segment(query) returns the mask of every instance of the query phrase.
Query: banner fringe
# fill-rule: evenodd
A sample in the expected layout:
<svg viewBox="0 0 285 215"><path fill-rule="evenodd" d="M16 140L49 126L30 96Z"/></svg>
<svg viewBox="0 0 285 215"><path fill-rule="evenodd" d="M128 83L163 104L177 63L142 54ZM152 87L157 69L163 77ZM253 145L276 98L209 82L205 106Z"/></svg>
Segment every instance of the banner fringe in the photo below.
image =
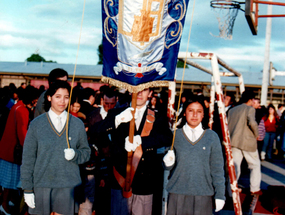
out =
<svg viewBox="0 0 285 215"><path fill-rule="evenodd" d="M133 93L137 93L147 88L154 87L168 87L169 85L169 81L155 81L149 82L135 86L131 85L127 83L110 78L109 77L101 76L101 80L103 83L107 83L113 86L115 86L122 89L126 89L128 92Z"/></svg>

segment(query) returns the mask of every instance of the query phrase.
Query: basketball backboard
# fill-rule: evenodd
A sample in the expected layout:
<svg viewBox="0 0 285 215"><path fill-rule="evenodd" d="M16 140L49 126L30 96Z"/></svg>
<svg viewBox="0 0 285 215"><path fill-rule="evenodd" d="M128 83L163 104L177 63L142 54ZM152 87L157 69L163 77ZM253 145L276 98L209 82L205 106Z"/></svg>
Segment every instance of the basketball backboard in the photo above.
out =
<svg viewBox="0 0 285 215"><path fill-rule="evenodd" d="M255 1L253 0L245 0L245 16L247 20L249 26L253 35L257 35L258 23L258 4L253 2Z"/></svg>

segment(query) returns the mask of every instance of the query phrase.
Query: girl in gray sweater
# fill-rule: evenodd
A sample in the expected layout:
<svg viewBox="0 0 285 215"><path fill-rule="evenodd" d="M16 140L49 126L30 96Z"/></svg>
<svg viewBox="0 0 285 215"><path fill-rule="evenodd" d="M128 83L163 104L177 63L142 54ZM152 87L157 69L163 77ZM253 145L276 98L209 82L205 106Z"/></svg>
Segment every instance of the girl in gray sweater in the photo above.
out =
<svg viewBox="0 0 285 215"><path fill-rule="evenodd" d="M214 197L216 210L217 212L223 208L225 201L225 190L224 165L220 141L217 134L213 131L208 129L206 130L203 129L201 123L204 116L204 106L203 101L200 101L199 97L194 96L191 100L185 103L184 108L184 120L185 124L181 129L177 129L174 144L174 151L170 149L163 159L167 169L172 169L170 178L166 189L169 193L167 215L212 215L212 197Z"/></svg>
<svg viewBox="0 0 285 215"><path fill-rule="evenodd" d="M55 214L74 215L75 209L74 191L75 187L81 184L81 179L78 165L87 162L90 156L90 149L88 145L87 138L83 122L77 118L69 114L68 126L66 126L68 114L65 110L67 107L69 100L70 87L68 83L64 81L55 81L46 92L46 98L50 106L49 111L39 116L32 121L30 125L25 139L23 153L23 159L21 169L21 180L25 201L29 207L29 214L41 214L46 215ZM66 137L66 129L68 129L68 141L71 147L68 148Z"/></svg>

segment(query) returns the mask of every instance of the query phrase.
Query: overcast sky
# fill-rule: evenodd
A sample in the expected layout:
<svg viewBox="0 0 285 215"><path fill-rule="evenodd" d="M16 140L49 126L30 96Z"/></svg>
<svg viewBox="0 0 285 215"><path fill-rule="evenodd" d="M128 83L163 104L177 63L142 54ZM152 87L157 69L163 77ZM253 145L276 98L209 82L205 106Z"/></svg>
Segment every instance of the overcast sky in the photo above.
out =
<svg viewBox="0 0 285 215"><path fill-rule="evenodd" d="M84 0L78 0L74 1L66 0L5 0L0 2L1 13L0 14L0 61L24 62L31 54L38 53L47 60L57 61L59 63L68 63L75 64L80 31L81 22ZM217 54L222 60L235 69L240 72L260 72L263 68L265 48L266 18L259 18L258 35L253 37L245 18L244 12L239 11L234 26L232 40L226 40L212 35L219 35L218 24L216 17L216 13L210 6L210 1L206 0L196 0L195 3L193 21L188 52L208 52ZM77 64L82 64L95 65L98 61L97 49L102 40L101 7L100 0L86 0L80 47ZM285 18L272 18L272 30L270 46L270 59L278 71L285 71ZM183 34L180 49L180 51L186 51L194 1L190 0ZM273 13L278 14L284 13L285 7L277 6L273 6ZM260 5L260 14L267 14L267 6Z"/></svg>

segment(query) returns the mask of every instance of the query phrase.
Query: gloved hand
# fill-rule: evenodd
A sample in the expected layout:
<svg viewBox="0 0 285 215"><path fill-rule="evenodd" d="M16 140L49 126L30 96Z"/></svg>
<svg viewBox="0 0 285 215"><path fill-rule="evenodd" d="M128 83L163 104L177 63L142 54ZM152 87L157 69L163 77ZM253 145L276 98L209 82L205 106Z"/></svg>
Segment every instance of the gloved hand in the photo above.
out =
<svg viewBox="0 0 285 215"><path fill-rule="evenodd" d="M132 112L135 109L131 107L130 107L126 109L115 117L115 123L116 129L121 123L125 123L131 121L133 117Z"/></svg>
<svg viewBox="0 0 285 215"><path fill-rule="evenodd" d="M133 137L133 143L130 143L129 138L129 137L128 135L125 139L125 150L129 152L134 151L135 151L138 146L141 145L142 142L141 139L140 135L137 135Z"/></svg>
<svg viewBox="0 0 285 215"><path fill-rule="evenodd" d="M31 208L35 208L35 197L34 193L24 193L24 199L27 205Z"/></svg>
<svg viewBox="0 0 285 215"><path fill-rule="evenodd" d="M225 202L225 200L217 199L215 199L215 203L216 207L215 212L217 212L221 210L224 206Z"/></svg>
<svg viewBox="0 0 285 215"><path fill-rule="evenodd" d="M163 158L164 163L166 167L170 167L170 166L174 165L175 161L175 155L173 150L169 150L165 156Z"/></svg>
<svg viewBox="0 0 285 215"><path fill-rule="evenodd" d="M75 153L74 149L70 148L66 148L68 149L64 149L65 157L66 161L67 159L68 161L73 159L75 155Z"/></svg>

